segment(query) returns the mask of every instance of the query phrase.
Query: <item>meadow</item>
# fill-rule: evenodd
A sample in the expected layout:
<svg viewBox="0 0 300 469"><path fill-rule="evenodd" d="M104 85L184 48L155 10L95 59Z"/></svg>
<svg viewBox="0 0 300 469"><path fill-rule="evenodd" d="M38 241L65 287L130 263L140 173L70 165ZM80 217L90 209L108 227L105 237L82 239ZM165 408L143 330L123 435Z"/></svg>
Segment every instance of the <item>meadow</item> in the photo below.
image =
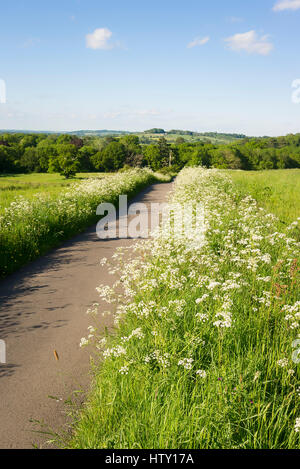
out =
<svg viewBox="0 0 300 469"><path fill-rule="evenodd" d="M169 177L158 174L146 169L136 169L112 175L90 175L86 174L77 176L77 182L64 180L59 175L45 175L35 174L0 178L0 193L1 197L0 214L0 277L3 277L46 252L51 248L58 246L63 241L82 231L97 220L96 211L97 206L103 202L117 203L119 195L125 193L130 197L147 185L157 181L169 181Z"/></svg>
<svg viewBox="0 0 300 469"><path fill-rule="evenodd" d="M230 176L240 192L245 195L249 194L258 201L260 205L270 212L275 214L283 224L290 224L300 216L300 169L290 169L288 170L282 170L246 171L226 171Z"/></svg>
<svg viewBox="0 0 300 469"><path fill-rule="evenodd" d="M248 186L242 184L249 173L234 173L233 181L227 171L186 168L177 177L171 201L177 204L189 204L195 212L198 203L204 209L205 217L200 230L188 235L170 231L172 216L151 239L139 243L128 251L129 261L124 265L124 253L111 260L103 259L120 278L111 289L103 284L98 286L99 297L114 314L115 330L113 334L102 330L97 303L90 308L91 322L87 337L81 340L81 347L89 346L100 355L94 366L93 388L84 407L75 413L71 439L62 444L70 448L249 449L280 449L299 448L300 424L299 342L300 298L299 292L300 266L299 221L284 213L281 201L276 212L290 224L284 225L277 216L260 206L270 207L270 191L256 191L260 196L259 203L248 194ZM282 197L294 197L292 192L281 191ZM263 186L266 180L258 172L257 177ZM280 189L268 181L271 192ZM251 184L259 184L250 174Z"/></svg>

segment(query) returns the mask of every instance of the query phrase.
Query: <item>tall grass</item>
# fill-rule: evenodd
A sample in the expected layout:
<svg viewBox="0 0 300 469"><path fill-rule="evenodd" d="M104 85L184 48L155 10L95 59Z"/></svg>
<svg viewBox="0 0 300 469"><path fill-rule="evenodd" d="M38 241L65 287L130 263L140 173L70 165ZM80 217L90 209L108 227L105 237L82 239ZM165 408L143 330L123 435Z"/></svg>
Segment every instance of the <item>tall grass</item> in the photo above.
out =
<svg viewBox="0 0 300 469"><path fill-rule="evenodd" d="M156 174L149 170L132 170L127 172L111 175L101 179L93 178L74 183L66 190L56 193L36 192L32 198L18 197L6 207L0 216L0 278L14 271L24 264L34 259L44 253L52 247L59 245L62 241L83 230L97 220L96 209L101 202L111 202L117 204L119 194L127 194L131 196L138 192L142 187L159 180L168 180L168 177Z"/></svg>
<svg viewBox="0 0 300 469"><path fill-rule="evenodd" d="M291 223L300 216L300 169L290 169L287 170L243 171L228 171L229 174L239 191L245 195L249 194L258 201L258 203L270 212L275 214L279 218L283 225Z"/></svg>
<svg viewBox="0 0 300 469"><path fill-rule="evenodd" d="M286 449L299 447L300 416L299 401L300 397L299 366L295 362L293 343L299 336L300 302L299 293L300 246L293 237L298 225L292 225L286 233L278 232L278 220L260 208L252 197L243 197L220 170L184 169L177 179L172 201L182 204L200 202L205 210L205 241L169 234L164 226L154 238L134 247L134 258L124 265L121 254L119 264L120 280L111 288L100 285L98 289L101 299L115 306L116 332L101 338L96 305L90 311L95 320L87 338L80 343L103 349L103 359L95 368L93 388L85 406L75 417L73 436L68 446L74 448L190 448ZM119 296L121 284L125 294Z"/></svg>

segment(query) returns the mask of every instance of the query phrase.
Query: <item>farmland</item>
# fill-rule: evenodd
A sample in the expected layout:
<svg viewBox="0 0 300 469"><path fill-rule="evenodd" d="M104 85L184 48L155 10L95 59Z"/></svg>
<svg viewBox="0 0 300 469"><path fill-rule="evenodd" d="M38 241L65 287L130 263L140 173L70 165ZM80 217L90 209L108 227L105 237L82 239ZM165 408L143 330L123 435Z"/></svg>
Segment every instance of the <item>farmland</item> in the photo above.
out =
<svg viewBox="0 0 300 469"><path fill-rule="evenodd" d="M237 142L243 137L247 136L240 136L233 134L225 134L214 132L201 133L197 132L177 130L163 131L159 132L159 129L154 129L153 128L154 132L150 130L143 132L137 134L142 141L149 143L157 143L160 138L165 138L169 144L175 144L178 139L182 139L189 143L201 142L205 143L220 144L225 144Z"/></svg>
<svg viewBox="0 0 300 469"><path fill-rule="evenodd" d="M248 176L238 172L234 183L225 171L186 168L178 176L172 198L173 203L194 205L198 203L205 209L204 240L194 232L191 237L174 235L163 225L153 238L135 246L133 258L124 267L122 254L112 262L111 270L119 269L120 281L112 289L98 284L100 299L113 307L116 330L114 336L102 330L96 304L90 309L91 325L88 338L83 338L81 344L102 351L96 368L93 389L84 408L74 416L73 437L64 444L73 448L181 448L286 449L299 447L300 423L299 367L295 348L299 337L300 299L299 295L300 247L296 239L299 232L299 221L284 226L277 217L263 208L248 194L242 180ZM268 206L269 192L280 190L275 178L269 191L261 191L260 202ZM284 194L292 207L293 191ZM288 221L280 208L282 201L275 210ZM264 185L266 175L257 174ZM125 295L119 296L120 283Z"/></svg>

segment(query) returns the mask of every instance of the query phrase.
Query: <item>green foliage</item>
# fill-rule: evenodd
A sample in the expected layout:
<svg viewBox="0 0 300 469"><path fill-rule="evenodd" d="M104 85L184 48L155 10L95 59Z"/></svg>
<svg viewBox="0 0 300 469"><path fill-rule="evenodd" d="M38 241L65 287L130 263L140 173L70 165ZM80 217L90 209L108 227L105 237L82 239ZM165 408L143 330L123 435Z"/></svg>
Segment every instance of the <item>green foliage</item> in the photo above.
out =
<svg viewBox="0 0 300 469"><path fill-rule="evenodd" d="M300 134L274 138L247 138L243 135L235 134L223 134L211 133L199 134L195 132L174 130L167 132L162 129L151 129L151 133L105 135L101 138L93 134L86 136L79 132L79 136L72 134L1 134L0 139L0 172L47 172L60 171L68 177L72 176L77 171L117 171L125 165L133 167L142 167L147 165L156 170L169 166L175 166L182 168L186 165L200 165L225 169L235 169L254 170L296 168L300 166ZM65 159L61 154L66 151Z"/></svg>
<svg viewBox="0 0 300 469"><path fill-rule="evenodd" d="M148 145L144 148L144 152L145 160L148 166L155 171L159 169L160 165L160 155L159 148L157 145L153 144L152 145Z"/></svg>
<svg viewBox="0 0 300 469"><path fill-rule="evenodd" d="M105 146L103 150L97 153L92 157L92 161L94 165L97 170L109 172L118 170L124 165L126 157L126 148L123 144L116 141L112 141L112 142Z"/></svg>
<svg viewBox="0 0 300 469"><path fill-rule="evenodd" d="M21 156L20 161L21 166L25 168L28 172L40 172L41 168L39 162L38 154L37 149L36 147L28 146L26 146L23 155Z"/></svg>
<svg viewBox="0 0 300 469"><path fill-rule="evenodd" d="M161 128L154 128L152 129L147 130L143 133L156 134L165 134L165 130Z"/></svg>

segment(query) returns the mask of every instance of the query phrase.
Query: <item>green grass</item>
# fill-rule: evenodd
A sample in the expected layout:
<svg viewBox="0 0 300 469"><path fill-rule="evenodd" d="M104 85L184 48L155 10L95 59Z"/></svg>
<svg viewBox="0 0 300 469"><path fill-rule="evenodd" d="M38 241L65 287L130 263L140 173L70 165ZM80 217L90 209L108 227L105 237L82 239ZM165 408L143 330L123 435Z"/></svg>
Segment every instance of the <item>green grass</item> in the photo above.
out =
<svg viewBox="0 0 300 469"><path fill-rule="evenodd" d="M111 298L116 298L115 320L118 326L113 334L105 333L105 343L96 305L92 315L95 331L89 331L89 346L104 348L103 357L95 364L93 388L85 405L74 417L72 438L64 445L73 448L238 449L277 449L300 448L296 423L300 416L299 366L292 360L293 342L299 334L300 290L300 248L290 234L278 233L280 226L276 219L259 208L255 202L244 198L222 171L185 168L177 179L173 201L181 204L199 202L205 207L206 243L202 244L195 231L190 238L163 232L155 239L142 244L126 267L120 258L119 270L121 283L128 295L120 296L120 285L116 284L114 292L100 285L98 290L101 298L111 303Z"/></svg>
<svg viewBox="0 0 300 469"><path fill-rule="evenodd" d="M231 170L227 171L239 190L244 194L249 194L256 199L261 206L278 216L283 224L290 223L300 217L300 169L289 169L285 170L247 171L235 171Z"/></svg>
<svg viewBox="0 0 300 469"><path fill-rule="evenodd" d="M31 174L20 174L0 175L0 215L4 210L4 208L9 206L10 204L16 197L21 196L31 200L37 193L46 193L49 195L56 197L64 190L71 186L76 181L81 181L93 177L102 178L107 174L101 173L78 173L75 178L68 180L58 174L49 174L33 173Z"/></svg>

